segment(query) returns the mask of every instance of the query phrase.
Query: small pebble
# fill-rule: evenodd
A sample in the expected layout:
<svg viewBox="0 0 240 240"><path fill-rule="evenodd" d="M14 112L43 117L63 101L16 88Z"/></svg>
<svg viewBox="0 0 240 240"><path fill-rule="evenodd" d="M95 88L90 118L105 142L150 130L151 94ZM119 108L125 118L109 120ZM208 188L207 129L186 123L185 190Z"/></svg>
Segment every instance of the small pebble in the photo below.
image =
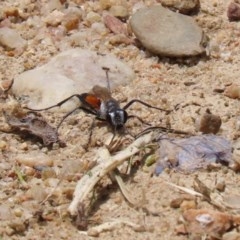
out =
<svg viewBox="0 0 240 240"><path fill-rule="evenodd" d="M179 208L182 202L183 202L183 198L175 198L177 199L173 199L170 204L170 207L173 208Z"/></svg>
<svg viewBox="0 0 240 240"><path fill-rule="evenodd" d="M76 29L78 28L80 19L81 17L77 14L71 13L71 12L68 14L66 14L62 22L62 24L66 29L68 31L72 31L70 30Z"/></svg>
<svg viewBox="0 0 240 240"><path fill-rule="evenodd" d="M35 154L19 154L16 158L17 162L23 164L23 165L31 167L46 166L50 167L53 166L53 160L48 156L47 155L40 152L36 152Z"/></svg>
<svg viewBox="0 0 240 240"><path fill-rule="evenodd" d="M229 171L230 170L226 167L222 168L222 170L223 174L227 174Z"/></svg>
<svg viewBox="0 0 240 240"><path fill-rule="evenodd" d="M4 11L6 18L11 17L19 17L19 12L18 8L14 7L9 7L5 9L4 10Z"/></svg>
<svg viewBox="0 0 240 240"><path fill-rule="evenodd" d="M14 217L12 213L11 209L6 203L2 203L0 206L0 221L9 220L13 218Z"/></svg>
<svg viewBox="0 0 240 240"><path fill-rule="evenodd" d="M196 204L195 200L185 200L181 203L180 208L182 211L185 211L189 209L195 209L196 208Z"/></svg>
<svg viewBox="0 0 240 240"><path fill-rule="evenodd" d="M14 213L16 217L21 217L23 213L22 209L18 208L16 208L15 210L14 208Z"/></svg>
<svg viewBox="0 0 240 240"><path fill-rule="evenodd" d="M127 8L126 8L123 6L116 5L112 6L109 10L109 11L113 16L121 18L127 18L129 15Z"/></svg>
<svg viewBox="0 0 240 240"><path fill-rule="evenodd" d="M228 232L227 232L222 236L222 240L239 240L240 238L240 233L233 230L234 231Z"/></svg>
<svg viewBox="0 0 240 240"><path fill-rule="evenodd" d="M19 148L22 150L28 150L28 144L25 142L21 144Z"/></svg>
<svg viewBox="0 0 240 240"><path fill-rule="evenodd" d="M1 150L5 150L7 147L7 143L5 141L1 140L0 143L0 148Z"/></svg>
<svg viewBox="0 0 240 240"><path fill-rule="evenodd" d="M39 146L35 144L32 145L32 150L39 150Z"/></svg>
<svg viewBox="0 0 240 240"><path fill-rule="evenodd" d="M13 83L13 81L11 80L3 80L5 81L1 81L0 84L0 88L4 90L5 91L11 88L11 87Z"/></svg>
<svg viewBox="0 0 240 240"><path fill-rule="evenodd" d="M26 225L24 224L24 220L22 219L15 219L17 220L12 220L9 224L10 227L17 233L23 233L26 229Z"/></svg>
<svg viewBox="0 0 240 240"><path fill-rule="evenodd" d="M173 208L179 208L183 202L184 201L194 201L194 196L189 195L185 194L180 197L176 198L171 201L170 206Z"/></svg>
<svg viewBox="0 0 240 240"><path fill-rule="evenodd" d="M91 11L91 12L88 13L85 20L91 25L96 22L100 22L101 20L101 16L97 13Z"/></svg>
<svg viewBox="0 0 240 240"><path fill-rule="evenodd" d="M36 176L36 170L31 167L26 166L22 169L24 169L24 175L27 176Z"/></svg>
<svg viewBox="0 0 240 240"><path fill-rule="evenodd" d="M45 179L52 178L56 178L57 174L56 176L56 173L53 168L44 168L41 173L42 179L44 180Z"/></svg>
<svg viewBox="0 0 240 240"><path fill-rule="evenodd" d="M127 29L123 22L122 22L117 18L113 16L109 15L106 15L104 18L104 23L108 29L112 32L116 34L123 34L127 35L128 33L127 34Z"/></svg>
<svg viewBox="0 0 240 240"><path fill-rule="evenodd" d="M116 34L118 35L114 35L109 38L109 43L111 43L113 45L117 45L122 44L129 45L133 43L132 39L128 38L126 35L122 34Z"/></svg>
<svg viewBox="0 0 240 240"><path fill-rule="evenodd" d="M12 236L14 234L14 230L11 228L9 227L11 226L7 226L4 230L7 236Z"/></svg>
<svg viewBox="0 0 240 240"><path fill-rule="evenodd" d="M177 11L183 14L190 14L198 12L200 8L200 1L198 0L161 0L161 2L162 6L170 8L172 10Z"/></svg>
<svg viewBox="0 0 240 240"><path fill-rule="evenodd" d="M62 21L64 17L64 14L60 11L56 10L54 11L47 16L44 20L45 23L49 26L55 26L55 27L59 25Z"/></svg>
<svg viewBox="0 0 240 240"><path fill-rule="evenodd" d="M93 31L98 33L102 35L103 36L107 34L108 32L108 30L102 22L96 22L92 24L91 28Z"/></svg>
<svg viewBox="0 0 240 240"><path fill-rule="evenodd" d="M229 21L236 21L240 20L240 4L234 3L236 2L231 2L229 6L228 7L227 14Z"/></svg>
<svg viewBox="0 0 240 240"><path fill-rule="evenodd" d="M48 180L47 178L45 182L44 180L45 185L52 188L56 188L57 187L59 183L59 179L55 178L48 178Z"/></svg>
<svg viewBox="0 0 240 240"><path fill-rule="evenodd" d="M3 27L1 28L0 29L0 44L8 49L16 49L25 48L27 44L27 41L23 39L20 35L15 29L11 29L7 27Z"/></svg>
<svg viewBox="0 0 240 240"><path fill-rule="evenodd" d="M201 118L199 122L197 122L197 130L205 134L209 134L211 133L216 134L219 130L221 126L222 122L221 118L219 116L211 114L210 112L206 112Z"/></svg>
<svg viewBox="0 0 240 240"><path fill-rule="evenodd" d="M47 1L46 1L41 10L43 15L45 14L49 14L51 12L55 10L59 10L63 8L63 7L60 1L58 0L49 0Z"/></svg>
<svg viewBox="0 0 240 240"><path fill-rule="evenodd" d="M32 185L30 189L27 192L27 193L29 196L31 198L39 202L43 201L46 197L47 196L47 192L46 192L44 187L41 185Z"/></svg>
<svg viewBox="0 0 240 240"><path fill-rule="evenodd" d="M99 2L102 9L105 10L110 8L112 4L112 1L110 0L100 0Z"/></svg>
<svg viewBox="0 0 240 240"><path fill-rule="evenodd" d="M87 233L88 236L94 237L98 237L100 233L98 233L100 232L93 228L90 228Z"/></svg>
<svg viewBox="0 0 240 240"><path fill-rule="evenodd" d="M224 180L219 180L216 185L216 189L221 192L224 192L226 185Z"/></svg>
<svg viewBox="0 0 240 240"><path fill-rule="evenodd" d="M236 84L233 84L229 86L225 89L224 94L226 96L233 99L239 99L240 97L240 85Z"/></svg>

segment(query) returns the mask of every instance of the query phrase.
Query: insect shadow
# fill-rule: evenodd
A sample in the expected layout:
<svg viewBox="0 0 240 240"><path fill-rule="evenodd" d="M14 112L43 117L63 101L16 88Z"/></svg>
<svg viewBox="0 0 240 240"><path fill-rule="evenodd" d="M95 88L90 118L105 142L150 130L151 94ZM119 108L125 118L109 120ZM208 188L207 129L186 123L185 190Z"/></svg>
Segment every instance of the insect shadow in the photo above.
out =
<svg viewBox="0 0 240 240"><path fill-rule="evenodd" d="M125 124L128 120L132 118L136 118L142 123L151 126L151 124L146 123L139 117L135 115L128 115L126 110L134 103L139 103L149 108L156 109L161 111L165 111L167 114L172 111L153 106L149 104L138 99L133 99L126 104L125 106L121 107L118 101L112 97L110 88L110 84L108 72L109 72L109 68L102 68L106 71L107 87L103 87L96 84L89 93L75 94L72 95L56 104L46 108L39 109L35 109L27 108L28 110L35 111L39 111L48 110L57 107L59 107L71 99L75 97L80 101L81 105L77 107L65 115L57 126L57 130L66 118L74 112L79 109L83 110L85 112L95 116L99 120L107 122L111 126L113 130L113 136L110 143L112 142L117 133L119 133L125 130ZM90 143L91 139L92 131L95 123L93 120L89 137L88 144ZM128 134L133 135L127 131Z"/></svg>

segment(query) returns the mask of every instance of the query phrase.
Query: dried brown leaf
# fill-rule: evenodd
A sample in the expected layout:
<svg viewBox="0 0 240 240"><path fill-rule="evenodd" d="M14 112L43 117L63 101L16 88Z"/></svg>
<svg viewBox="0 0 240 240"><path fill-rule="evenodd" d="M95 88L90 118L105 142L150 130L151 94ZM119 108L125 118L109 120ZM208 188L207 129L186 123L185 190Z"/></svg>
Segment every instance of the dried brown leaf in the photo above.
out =
<svg viewBox="0 0 240 240"><path fill-rule="evenodd" d="M21 115L21 114L16 116L14 115L10 115L5 112L3 112L4 115L7 123L12 127L20 130L24 130L42 139L45 146L46 145L47 146L53 143L59 142L58 133L56 128L54 128L47 123L41 116L37 116L36 114L31 112Z"/></svg>

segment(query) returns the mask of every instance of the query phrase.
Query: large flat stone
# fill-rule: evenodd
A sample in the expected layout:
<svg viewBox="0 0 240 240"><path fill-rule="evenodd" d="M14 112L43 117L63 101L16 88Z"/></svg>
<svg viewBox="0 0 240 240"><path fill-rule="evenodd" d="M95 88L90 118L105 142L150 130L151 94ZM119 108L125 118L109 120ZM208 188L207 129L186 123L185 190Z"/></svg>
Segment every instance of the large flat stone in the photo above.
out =
<svg viewBox="0 0 240 240"><path fill-rule="evenodd" d="M106 74L102 67L106 67L110 69L109 74L111 89L119 85L126 84L133 80L134 76L135 76L133 71L129 66L112 55L100 55L93 51L85 50L79 48L77 49L72 49L61 53L52 58L48 63L40 67L24 72L16 77L12 89L13 93L18 97L25 96L29 96L29 102L28 106L32 108L44 108L53 105L74 94L78 93L89 92L94 85L107 86ZM75 99L63 105L62 109L67 112L75 107L80 103Z"/></svg>
<svg viewBox="0 0 240 240"><path fill-rule="evenodd" d="M141 9L134 14L131 19L130 22L131 27L135 35L145 48L155 54L165 56L175 57L194 56L203 53L205 50L202 45L203 33L202 29L198 26L192 18L172 11L159 5L149 7Z"/></svg>

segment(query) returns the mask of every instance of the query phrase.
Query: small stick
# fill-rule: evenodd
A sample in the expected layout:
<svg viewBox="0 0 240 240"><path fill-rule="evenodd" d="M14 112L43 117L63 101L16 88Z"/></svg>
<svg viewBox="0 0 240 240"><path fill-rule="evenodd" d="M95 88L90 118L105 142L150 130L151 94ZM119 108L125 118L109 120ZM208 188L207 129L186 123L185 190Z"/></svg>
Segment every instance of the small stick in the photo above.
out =
<svg viewBox="0 0 240 240"><path fill-rule="evenodd" d="M120 165L127 159L141 150L141 146L142 147L150 143L154 139L153 132L143 136L134 141L134 142L125 149L115 155L111 157L107 149L103 148L98 151L98 155L102 161L98 161L101 163L94 167L89 174L84 175L78 182L75 189L73 199L68 209L71 215L76 216L78 211L79 204L83 202L94 187L101 178L108 174Z"/></svg>
<svg viewBox="0 0 240 240"><path fill-rule="evenodd" d="M131 222L131 221L123 219L114 219L110 222L106 222L100 225L93 227L88 230L87 235L90 236L96 237L101 233L107 231L111 231L115 229L123 227L125 225L131 228L136 231L141 232L145 231L147 230L145 226Z"/></svg>

